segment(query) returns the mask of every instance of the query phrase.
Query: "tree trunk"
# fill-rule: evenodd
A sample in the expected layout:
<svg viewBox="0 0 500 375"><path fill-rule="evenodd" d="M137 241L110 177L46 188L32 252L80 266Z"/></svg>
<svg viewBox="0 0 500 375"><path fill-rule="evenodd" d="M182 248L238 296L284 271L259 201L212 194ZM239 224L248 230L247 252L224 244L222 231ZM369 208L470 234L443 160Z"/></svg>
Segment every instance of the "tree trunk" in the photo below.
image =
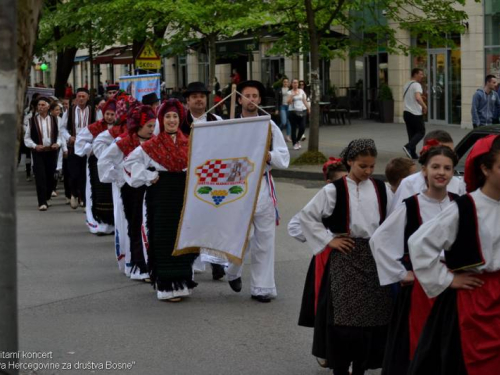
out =
<svg viewBox="0 0 500 375"><path fill-rule="evenodd" d="M0 34L2 38L0 45L0 114L0 174L0 188L2 192L0 196L0 242L2 246L0 253L0 347L3 352L18 352L17 288L16 199L16 186L17 144L16 140L20 134L22 113L24 105L24 98L28 75L32 60L42 2L33 0L5 0L2 4L2 12L0 12ZM5 365L13 360L0 356L0 364ZM18 374L17 370L0 370L1 374Z"/></svg>
<svg viewBox="0 0 500 375"><path fill-rule="evenodd" d="M74 60L78 49L72 47L70 48L66 48L62 51L57 53L56 73L55 86L55 96L62 98L65 96L66 84L67 83L72 70L74 67ZM74 87L74 91L75 91L77 87Z"/></svg>
<svg viewBox="0 0 500 375"><path fill-rule="evenodd" d="M209 91L213 91L215 86L216 54L216 35L210 35L207 37L209 45ZM214 99L214 95L209 95L209 108L213 107Z"/></svg>
<svg viewBox="0 0 500 375"><path fill-rule="evenodd" d="M319 129L320 111L319 107L320 91L319 60L319 51L320 37L318 34L315 19L315 15L312 6L312 0L305 0L305 4L310 42L310 60L311 66L310 77L311 91L310 95L311 103L310 124L309 133L308 151L319 151Z"/></svg>

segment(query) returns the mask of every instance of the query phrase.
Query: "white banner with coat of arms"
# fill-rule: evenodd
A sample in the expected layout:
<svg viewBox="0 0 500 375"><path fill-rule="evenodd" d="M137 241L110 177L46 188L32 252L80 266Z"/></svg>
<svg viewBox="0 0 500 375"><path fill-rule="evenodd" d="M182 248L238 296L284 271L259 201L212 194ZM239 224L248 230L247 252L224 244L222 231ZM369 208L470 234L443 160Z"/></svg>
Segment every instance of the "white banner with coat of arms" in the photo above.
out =
<svg viewBox="0 0 500 375"><path fill-rule="evenodd" d="M241 263L246 248L263 173L271 139L270 115L256 117L217 121L195 124L191 132L189 162L184 205L173 256L193 252L198 252L199 248L208 248L213 253L219 253L222 257L236 263Z"/></svg>

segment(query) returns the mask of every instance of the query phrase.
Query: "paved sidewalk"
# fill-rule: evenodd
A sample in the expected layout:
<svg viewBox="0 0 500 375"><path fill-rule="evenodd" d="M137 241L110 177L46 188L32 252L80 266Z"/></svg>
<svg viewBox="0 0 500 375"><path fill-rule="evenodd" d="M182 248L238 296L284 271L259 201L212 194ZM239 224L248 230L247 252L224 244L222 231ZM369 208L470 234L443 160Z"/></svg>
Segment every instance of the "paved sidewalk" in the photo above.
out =
<svg viewBox="0 0 500 375"><path fill-rule="evenodd" d="M347 146L350 141L357 138L373 138L377 146L379 155L375 170L375 174L384 174L386 164L392 158L405 156L402 146L408 142L405 124L381 123L368 120L353 120L351 125L324 125L320 127L320 134L319 149L327 156L333 156L338 157L343 148ZM283 171L273 170L273 176L282 177L305 179L322 179L321 166L310 165L302 166L295 166L291 165L288 170ZM426 132L438 129L449 131L456 145L470 130L464 129L457 125L446 125L442 126L426 124ZM288 143L292 161L304 152L307 151L308 139L302 143L302 150L293 150L292 145ZM417 147L417 153L421 146L421 142ZM308 135L308 129L306 129L306 138Z"/></svg>

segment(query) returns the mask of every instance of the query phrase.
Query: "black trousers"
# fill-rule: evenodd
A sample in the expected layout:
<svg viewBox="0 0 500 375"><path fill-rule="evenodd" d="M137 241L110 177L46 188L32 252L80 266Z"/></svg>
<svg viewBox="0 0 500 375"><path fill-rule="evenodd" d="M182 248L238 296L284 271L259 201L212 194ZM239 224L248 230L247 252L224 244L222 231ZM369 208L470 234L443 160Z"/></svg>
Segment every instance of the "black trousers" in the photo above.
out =
<svg viewBox="0 0 500 375"><path fill-rule="evenodd" d="M64 184L64 193L66 198L70 199L71 197L71 192L70 181L69 172L68 161L67 157L63 156L62 167L63 178Z"/></svg>
<svg viewBox="0 0 500 375"><path fill-rule="evenodd" d="M423 115L418 116L414 115L407 111L404 111L403 116L406 126L409 142L405 145L411 154L413 158L418 158L418 154L416 152L416 147L419 142L424 138L425 134L425 126L424 119Z"/></svg>
<svg viewBox="0 0 500 375"><path fill-rule="evenodd" d="M144 256L142 238L143 206L144 198L146 190L146 186L142 186L138 188L134 188L125 183L121 189L122 200L124 208L124 212L128 223L128 234L130 241L131 260L132 268L135 266L139 268L142 273L147 273L148 271L147 265Z"/></svg>
<svg viewBox="0 0 500 375"><path fill-rule="evenodd" d="M68 156L67 160L69 173L69 184L72 196L78 197L80 201L86 204L85 198L86 180L86 175L87 157L81 157L71 152Z"/></svg>
<svg viewBox="0 0 500 375"><path fill-rule="evenodd" d="M50 200L52 191L53 190L54 176L57 164L57 151L40 151L42 152L33 151L32 153L34 165L34 171L38 203L39 206L46 205L48 200Z"/></svg>
<svg viewBox="0 0 500 375"><path fill-rule="evenodd" d="M31 160L31 149L25 146L24 142L23 138L20 142L19 150L18 155L18 166L21 160L22 154L25 154L26 161L25 162L26 177L29 178L31 177L31 171L32 167Z"/></svg>
<svg viewBox="0 0 500 375"><path fill-rule="evenodd" d="M305 129L306 119L307 116L305 111L301 112L295 111L288 111L288 115L291 127L291 132L292 144L295 145L301 138L304 133ZM298 134L297 132L298 129Z"/></svg>

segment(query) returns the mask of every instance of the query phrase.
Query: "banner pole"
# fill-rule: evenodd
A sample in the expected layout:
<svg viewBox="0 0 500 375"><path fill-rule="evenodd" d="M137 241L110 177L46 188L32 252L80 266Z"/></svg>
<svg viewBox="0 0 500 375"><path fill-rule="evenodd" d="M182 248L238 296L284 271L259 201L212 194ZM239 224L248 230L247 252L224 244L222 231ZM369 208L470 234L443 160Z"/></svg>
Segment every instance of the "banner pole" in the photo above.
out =
<svg viewBox="0 0 500 375"><path fill-rule="evenodd" d="M230 115L230 119L234 119L235 115L236 96L236 84L232 84L231 97L231 104Z"/></svg>

